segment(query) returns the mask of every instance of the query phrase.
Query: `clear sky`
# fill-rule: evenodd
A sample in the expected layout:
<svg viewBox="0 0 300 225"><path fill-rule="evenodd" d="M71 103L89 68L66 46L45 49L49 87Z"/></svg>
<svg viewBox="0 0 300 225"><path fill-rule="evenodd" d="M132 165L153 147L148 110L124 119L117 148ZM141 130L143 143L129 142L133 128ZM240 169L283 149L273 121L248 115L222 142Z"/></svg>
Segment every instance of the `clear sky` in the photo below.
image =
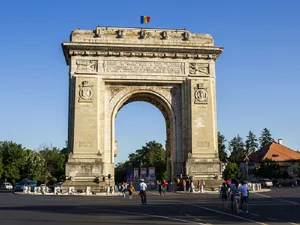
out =
<svg viewBox="0 0 300 225"><path fill-rule="evenodd" d="M217 1L191 0L182 1L164 0L139 1L135 0L103 1L96 0L82 1L58 1L11 0L0 2L0 45L1 49L0 72L1 83L0 92L1 100L0 115L0 140L12 140L32 149L36 149L45 144L63 147L67 138L68 69L63 56L60 43L68 41L72 29L93 29L97 26L113 26L140 27L140 15L151 15L151 23L146 27L161 28L185 28L195 33L211 33L215 40L215 45L225 47L224 52L217 61L217 92L218 128L229 140L239 133L244 138L250 129L258 136L264 127L269 128L275 139L282 138L285 145L296 150L300 149L300 87L300 0L281 1L269 0L236 1L224 0ZM156 140L164 144L165 140L165 122L160 112L151 104L135 102L123 107L116 118L116 135L119 146L119 155L116 161L124 161L130 153L141 147L146 141Z"/></svg>

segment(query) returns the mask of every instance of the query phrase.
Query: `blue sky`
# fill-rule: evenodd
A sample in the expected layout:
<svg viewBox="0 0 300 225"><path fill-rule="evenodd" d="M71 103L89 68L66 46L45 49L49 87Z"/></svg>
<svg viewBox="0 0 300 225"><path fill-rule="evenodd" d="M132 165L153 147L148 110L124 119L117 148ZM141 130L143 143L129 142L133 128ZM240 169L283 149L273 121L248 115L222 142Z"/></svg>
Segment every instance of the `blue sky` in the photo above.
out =
<svg viewBox="0 0 300 225"><path fill-rule="evenodd" d="M0 10L0 44L1 50L0 71L1 83L0 94L1 98L0 117L0 140L12 140L22 144L28 148L36 149L45 144L63 147L67 138L68 67L65 63L60 44L69 40L70 32L75 29L94 29L97 25L106 26L140 27L140 15L151 15L151 23L146 27L161 28L185 28L195 33L211 33L215 40L215 45L225 47L224 52L217 61L217 92L218 128L229 140L239 133L244 138L250 129L258 135L265 126L270 129L275 139L282 138L285 145L296 150L300 149L300 121L299 116L300 104L300 55L300 1L295 0L285 1L264 0L239 1L203 1L199 0L189 1L154 0L148 1L60 1L1 1ZM116 134L119 146L117 161L125 160L128 154L135 151L148 141L155 140L165 143L165 122L158 109L147 103L131 103L119 111L116 121Z"/></svg>

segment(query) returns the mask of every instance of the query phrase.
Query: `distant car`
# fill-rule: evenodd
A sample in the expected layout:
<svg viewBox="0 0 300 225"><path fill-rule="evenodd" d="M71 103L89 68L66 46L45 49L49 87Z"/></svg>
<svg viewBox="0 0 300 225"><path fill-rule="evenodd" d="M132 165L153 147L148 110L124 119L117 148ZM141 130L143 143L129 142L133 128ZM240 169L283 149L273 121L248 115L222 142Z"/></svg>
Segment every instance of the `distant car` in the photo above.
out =
<svg viewBox="0 0 300 225"><path fill-rule="evenodd" d="M56 183L50 186L50 190L53 192L55 187L57 187L61 188L61 186L63 182L60 182Z"/></svg>
<svg viewBox="0 0 300 225"><path fill-rule="evenodd" d="M264 180L260 180L259 183L261 184L262 188L269 188L273 187L273 182L271 180L267 179L262 179Z"/></svg>
<svg viewBox="0 0 300 225"><path fill-rule="evenodd" d="M0 189L3 190L12 190L13 188L12 184L8 182L5 182L1 184Z"/></svg>
<svg viewBox="0 0 300 225"><path fill-rule="evenodd" d="M24 180L26 181L22 181L16 184L14 191L16 192L21 191L23 191L25 187L30 187L30 188L32 192L35 186L36 188L37 184L35 181L28 180Z"/></svg>
<svg viewBox="0 0 300 225"><path fill-rule="evenodd" d="M282 180L277 183L277 186L280 187L293 187L297 186L297 180L293 180L287 179L286 180Z"/></svg>

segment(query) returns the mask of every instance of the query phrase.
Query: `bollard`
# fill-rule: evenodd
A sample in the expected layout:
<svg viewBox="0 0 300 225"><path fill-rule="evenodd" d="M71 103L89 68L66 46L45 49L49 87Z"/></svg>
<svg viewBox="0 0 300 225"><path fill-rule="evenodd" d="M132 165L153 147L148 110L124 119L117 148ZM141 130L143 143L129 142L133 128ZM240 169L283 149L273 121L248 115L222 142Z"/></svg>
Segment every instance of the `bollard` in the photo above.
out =
<svg viewBox="0 0 300 225"><path fill-rule="evenodd" d="M75 187L69 187L68 189L68 193L69 195L73 195L75 191L74 188Z"/></svg>
<svg viewBox="0 0 300 225"><path fill-rule="evenodd" d="M107 190L107 196L110 192L110 187L108 185Z"/></svg>
<svg viewBox="0 0 300 225"><path fill-rule="evenodd" d="M86 195L91 195L92 194L91 189L91 187L86 187Z"/></svg>
<svg viewBox="0 0 300 225"><path fill-rule="evenodd" d="M205 186L201 185L201 193L204 193L204 187Z"/></svg>
<svg viewBox="0 0 300 225"><path fill-rule="evenodd" d="M57 187L54 187L54 193L52 194L57 195L58 195L59 189L61 188Z"/></svg>

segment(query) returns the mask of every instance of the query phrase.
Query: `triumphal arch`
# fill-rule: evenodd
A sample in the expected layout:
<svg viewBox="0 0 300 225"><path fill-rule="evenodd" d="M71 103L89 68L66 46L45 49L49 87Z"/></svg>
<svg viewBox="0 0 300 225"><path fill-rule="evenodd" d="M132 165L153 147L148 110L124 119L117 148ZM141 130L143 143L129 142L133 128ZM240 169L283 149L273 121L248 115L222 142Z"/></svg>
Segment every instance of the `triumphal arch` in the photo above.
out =
<svg viewBox="0 0 300 225"><path fill-rule="evenodd" d="M218 156L217 141L215 63L223 48L214 46L213 38L207 34L194 34L186 30L151 29L139 28L107 27L97 27L93 30L75 30L71 33L70 42L62 43L63 52L69 69L69 107L68 138L69 156L66 168L66 174L73 181L90 182L97 178L101 179L109 174L114 174L114 158L117 151L117 142L115 138L115 118L119 110L125 105L134 101L146 101L157 107L165 118L167 135L166 150L170 175L174 176L182 174L187 174L199 179L215 179L221 175L221 166Z"/></svg>

